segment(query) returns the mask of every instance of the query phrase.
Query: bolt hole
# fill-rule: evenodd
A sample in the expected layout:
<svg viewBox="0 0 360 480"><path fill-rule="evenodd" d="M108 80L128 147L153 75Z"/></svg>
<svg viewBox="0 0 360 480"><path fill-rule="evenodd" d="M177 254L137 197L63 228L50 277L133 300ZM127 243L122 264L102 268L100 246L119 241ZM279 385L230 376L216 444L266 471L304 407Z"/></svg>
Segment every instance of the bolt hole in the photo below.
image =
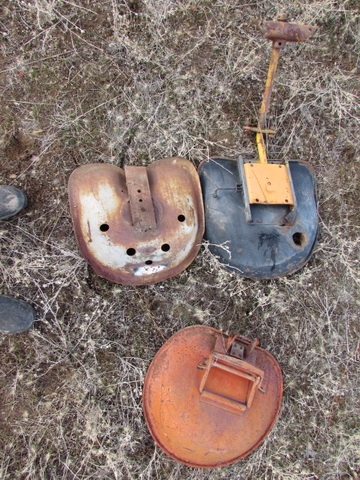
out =
<svg viewBox="0 0 360 480"><path fill-rule="evenodd" d="M180 222L184 222L185 220L185 216L181 214L178 216L178 221Z"/></svg>
<svg viewBox="0 0 360 480"><path fill-rule="evenodd" d="M256 198L255 201L256 202L258 203L259 201L260 200Z"/></svg>
<svg viewBox="0 0 360 480"><path fill-rule="evenodd" d="M145 262L146 265L150 265L154 262L152 260L148 260L146 261Z"/></svg>
<svg viewBox="0 0 360 480"><path fill-rule="evenodd" d="M306 238L304 234L300 232L295 232L292 236L293 242L294 242L296 246L298 246L303 247L306 242Z"/></svg>
<svg viewBox="0 0 360 480"><path fill-rule="evenodd" d="M139 189L136 191L139 193L141 193L141 190Z"/></svg>
<svg viewBox="0 0 360 480"><path fill-rule="evenodd" d="M170 249L170 245L168 244L164 244L161 246L161 250L165 252L169 251Z"/></svg>
<svg viewBox="0 0 360 480"><path fill-rule="evenodd" d="M133 256L136 254L136 250L133 248L128 248L126 252L128 254L126 255Z"/></svg>
<svg viewBox="0 0 360 480"><path fill-rule="evenodd" d="M143 199L139 199L139 202L143 202Z"/></svg>
<svg viewBox="0 0 360 480"><path fill-rule="evenodd" d="M103 224L101 225L100 226L100 231L105 232L109 230L109 225L107 224Z"/></svg>

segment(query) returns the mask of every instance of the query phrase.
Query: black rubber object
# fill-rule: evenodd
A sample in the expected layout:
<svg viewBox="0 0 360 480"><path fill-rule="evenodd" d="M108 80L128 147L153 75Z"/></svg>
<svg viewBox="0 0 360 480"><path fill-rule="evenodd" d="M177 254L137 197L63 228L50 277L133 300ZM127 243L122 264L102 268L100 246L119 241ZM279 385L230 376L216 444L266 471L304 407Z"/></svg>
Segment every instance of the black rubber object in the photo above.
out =
<svg viewBox="0 0 360 480"><path fill-rule="evenodd" d="M12 217L21 211L27 204L27 198L25 194L19 189L12 186L6 185L0 185L0 220L5 220Z"/></svg>
<svg viewBox="0 0 360 480"><path fill-rule="evenodd" d="M0 332L10 334L14 334L23 332L29 329L33 324L36 318L36 312L30 304L20 299L5 295L0 295Z"/></svg>
<svg viewBox="0 0 360 480"><path fill-rule="evenodd" d="M253 222L246 223L244 208L244 198L236 161L222 158L213 158L202 163L199 168L200 177L204 200L206 229L204 237L209 243L209 249L224 266L246 278L269 279L289 274L298 270L309 260L316 242L318 227L318 218L315 180L311 167L304 162L290 161L289 164L297 205L291 225L282 225L277 221L286 214L287 205L251 205Z"/></svg>

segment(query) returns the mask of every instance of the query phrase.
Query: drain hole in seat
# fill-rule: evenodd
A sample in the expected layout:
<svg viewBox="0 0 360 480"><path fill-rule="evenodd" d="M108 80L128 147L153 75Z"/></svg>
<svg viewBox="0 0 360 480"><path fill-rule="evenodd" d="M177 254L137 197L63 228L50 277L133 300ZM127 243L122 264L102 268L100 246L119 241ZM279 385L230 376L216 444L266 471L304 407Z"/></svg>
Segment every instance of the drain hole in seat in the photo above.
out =
<svg viewBox="0 0 360 480"><path fill-rule="evenodd" d="M185 220L185 216L181 214L177 217L179 222L184 222Z"/></svg>
<svg viewBox="0 0 360 480"><path fill-rule="evenodd" d="M133 256L136 254L136 250L133 248L128 248L126 252L128 254L126 255Z"/></svg>
<svg viewBox="0 0 360 480"><path fill-rule="evenodd" d="M168 244L164 244L161 246L161 250L165 252L169 251L170 249L170 245Z"/></svg>
<svg viewBox="0 0 360 480"><path fill-rule="evenodd" d="M296 246L303 247L306 243L306 236L301 232L295 232L292 236L293 241Z"/></svg>
<svg viewBox="0 0 360 480"><path fill-rule="evenodd" d="M150 265L154 262L152 260L148 260L146 261L145 262L146 265Z"/></svg>
<svg viewBox="0 0 360 480"><path fill-rule="evenodd" d="M101 224L99 228L100 228L100 231L105 232L109 230L109 225L107 224Z"/></svg>

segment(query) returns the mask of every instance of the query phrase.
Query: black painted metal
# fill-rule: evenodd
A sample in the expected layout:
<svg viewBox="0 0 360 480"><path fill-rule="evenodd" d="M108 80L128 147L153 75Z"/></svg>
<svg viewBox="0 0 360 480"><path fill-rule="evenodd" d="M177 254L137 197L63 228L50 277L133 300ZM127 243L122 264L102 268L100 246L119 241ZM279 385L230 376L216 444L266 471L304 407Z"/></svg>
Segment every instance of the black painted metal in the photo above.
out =
<svg viewBox="0 0 360 480"><path fill-rule="evenodd" d="M237 162L233 160L222 158L212 158L202 163L199 170L205 208L205 238L209 243L209 249L223 265L244 277L258 279L269 279L293 273L302 267L310 258L316 241L318 229L318 218L315 180L311 167L305 162L289 161L290 170L296 199L296 210L291 213L286 205L251 205L252 213L252 223L246 222L244 197ZM291 219L291 223L284 222L284 218Z"/></svg>

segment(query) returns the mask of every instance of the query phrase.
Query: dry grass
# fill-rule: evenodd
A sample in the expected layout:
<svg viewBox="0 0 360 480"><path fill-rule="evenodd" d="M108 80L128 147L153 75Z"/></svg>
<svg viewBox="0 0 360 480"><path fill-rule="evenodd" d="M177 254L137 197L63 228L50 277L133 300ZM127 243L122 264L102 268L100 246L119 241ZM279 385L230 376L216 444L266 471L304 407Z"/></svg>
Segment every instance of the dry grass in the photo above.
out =
<svg viewBox="0 0 360 480"><path fill-rule="evenodd" d="M30 200L29 208L17 217L0 225L1 273L3 280L0 293L16 295L31 302L39 314L35 327L25 335L0 336L0 478L7 479L242 479L359 479L360 471L359 385L359 228L358 187L360 179L359 132L360 50L359 15L357 1L332 2L328 0L296 2L278 0L259 2L164 0L107 0L102 2L55 0L10 0L0 8L0 88L2 101L0 128L1 182L25 188ZM288 45L283 53L271 108L271 122L279 132L268 144L270 158L286 157L307 160L315 167L318 183L321 225L320 236L313 258L301 272L284 279L254 282L224 271L204 247L194 262L183 274L160 284L143 287L126 287L109 283L95 275L80 256L73 236L67 203L67 177L76 166L94 161L140 165L174 154L189 158L196 165L213 154L234 158L241 152L254 156L254 141L241 131L247 117L257 118L270 51L256 27L257 19L271 19L284 9L299 23L316 23L320 27L314 38L302 45ZM166 339L186 325L200 324L255 337L277 358L283 370L285 390L281 416L270 436L250 457L230 467L206 471L188 468L171 461L154 445L142 417L141 395L144 376L150 361Z"/></svg>

